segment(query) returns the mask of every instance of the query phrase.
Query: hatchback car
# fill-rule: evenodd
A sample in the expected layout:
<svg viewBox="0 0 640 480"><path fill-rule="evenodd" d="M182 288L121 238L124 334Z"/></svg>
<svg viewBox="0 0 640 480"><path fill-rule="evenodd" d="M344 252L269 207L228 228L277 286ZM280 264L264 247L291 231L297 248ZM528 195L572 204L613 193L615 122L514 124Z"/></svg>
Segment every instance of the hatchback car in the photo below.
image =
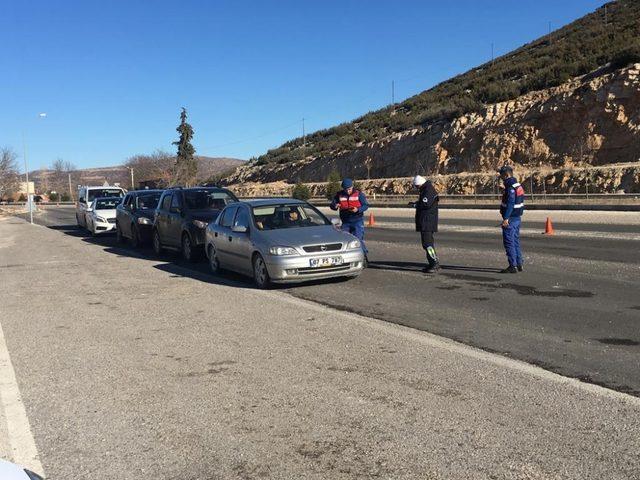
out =
<svg viewBox="0 0 640 480"><path fill-rule="evenodd" d="M227 205L238 201L237 197L230 191L222 188L212 187L196 187L192 188L175 188L164 191L159 201L154 218L152 237L153 248L156 254L160 255L165 248L181 251L184 258L189 261L196 261L200 258L205 242L205 232L208 225L217 218L219 214Z"/></svg>
<svg viewBox="0 0 640 480"><path fill-rule="evenodd" d="M118 197L95 198L85 211L85 223L87 228L93 236L102 233L106 233L114 230L116 222L116 206L121 203L122 198Z"/></svg>
<svg viewBox="0 0 640 480"><path fill-rule="evenodd" d="M87 215L87 211L91 204L96 198L113 197L124 197L125 193L124 189L120 187L115 187L83 186L78 188L78 199L76 203L76 217L77 225L80 227L88 228L86 221Z"/></svg>
<svg viewBox="0 0 640 480"><path fill-rule="evenodd" d="M132 246L136 247L151 240L151 236L155 213L157 207L163 190L140 190L127 193L122 202L116 209L116 234L118 242L122 243L125 239L129 239Z"/></svg>
<svg viewBox="0 0 640 480"><path fill-rule="evenodd" d="M206 234L206 253L212 270L215 274L222 268L252 276L258 287L267 288L273 283L290 283L337 277L356 277L363 271L365 258L360 241L350 234L339 230L316 208L304 201L283 198L245 201L226 207L215 222L209 225Z"/></svg>

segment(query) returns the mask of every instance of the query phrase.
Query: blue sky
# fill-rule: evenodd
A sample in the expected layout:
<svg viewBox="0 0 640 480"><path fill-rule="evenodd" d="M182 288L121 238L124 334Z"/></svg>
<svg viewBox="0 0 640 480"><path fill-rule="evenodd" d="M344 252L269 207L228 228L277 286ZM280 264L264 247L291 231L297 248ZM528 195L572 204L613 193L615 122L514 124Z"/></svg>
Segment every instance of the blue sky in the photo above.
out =
<svg viewBox="0 0 640 480"><path fill-rule="evenodd" d="M21 155L25 136L31 169L50 165L58 156L80 167L109 166L123 163L129 156L159 149L173 150L180 107L186 107L195 132L194 144L199 155L250 158L301 134L303 116L307 132L329 127L391 103L391 80L395 80L396 100L402 100L489 59L493 42L496 57L547 33L549 21L554 29L598 8L604 0L539 0L533 3L508 0L409 1L342 0L218 1L24 0L4 2L0 19L0 106L0 146L11 146Z"/></svg>

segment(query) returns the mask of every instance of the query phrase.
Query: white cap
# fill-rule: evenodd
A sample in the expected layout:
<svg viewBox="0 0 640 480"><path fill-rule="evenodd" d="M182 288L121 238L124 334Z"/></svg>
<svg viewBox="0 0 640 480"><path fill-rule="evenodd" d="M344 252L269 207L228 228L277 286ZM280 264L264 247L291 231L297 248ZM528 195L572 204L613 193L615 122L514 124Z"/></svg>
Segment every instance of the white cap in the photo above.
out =
<svg viewBox="0 0 640 480"><path fill-rule="evenodd" d="M427 181L426 178L419 175L417 175L413 178L412 183L415 186L421 186Z"/></svg>

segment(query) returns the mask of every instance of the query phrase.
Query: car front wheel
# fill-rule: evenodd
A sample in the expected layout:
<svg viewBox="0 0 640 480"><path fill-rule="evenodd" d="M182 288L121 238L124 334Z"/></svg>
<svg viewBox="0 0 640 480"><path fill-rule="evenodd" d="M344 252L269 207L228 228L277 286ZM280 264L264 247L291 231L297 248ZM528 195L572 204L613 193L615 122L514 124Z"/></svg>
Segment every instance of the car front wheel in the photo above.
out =
<svg viewBox="0 0 640 480"><path fill-rule="evenodd" d="M131 229L131 246L134 248L138 248L140 245L140 238L138 230L136 226L132 224Z"/></svg>
<svg viewBox="0 0 640 480"><path fill-rule="evenodd" d="M122 244L125 242L125 239L123 235L120 227L118 223L116 223L116 239L117 243Z"/></svg>
<svg viewBox="0 0 640 480"><path fill-rule="evenodd" d="M152 241L154 253L159 256L162 255L162 254L164 250L162 246L159 234L157 230L153 230L153 239Z"/></svg>
<svg viewBox="0 0 640 480"><path fill-rule="evenodd" d="M263 257L258 253L254 258L253 263L254 281L257 287L261 289L268 289L272 285L268 271L265 263Z"/></svg>
<svg viewBox="0 0 640 480"><path fill-rule="evenodd" d="M218 274L221 268L216 249L214 245L210 245L208 248L208 255L209 263L211 270L213 274Z"/></svg>

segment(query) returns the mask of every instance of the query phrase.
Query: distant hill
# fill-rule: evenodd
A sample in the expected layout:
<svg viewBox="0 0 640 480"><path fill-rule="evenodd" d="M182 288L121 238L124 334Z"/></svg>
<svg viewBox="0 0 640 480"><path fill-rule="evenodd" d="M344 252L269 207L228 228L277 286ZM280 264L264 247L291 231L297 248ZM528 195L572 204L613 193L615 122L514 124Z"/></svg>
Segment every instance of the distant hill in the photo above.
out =
<svg viewBox="0 0 640 480"><path fill-rule="evenodd" d="M71 172L72 191L79 185L101 185L106 182L112 185L118 183L126 188L131 188L130 171L123 165L117 166L80 169ZM245 160L225 157L218 157L196 156L198 160L198 177L201 181L205 181L215 176L229 172L244 164ZM41 169L30 172L30 180L35 182L36 188L39 192L58 189L62 191L68 191L68 174L58 175L53 170ZM135 179L137 184L139 179Z"/></svg>
<svg viewBox="0 0 640 480"><path fill-rule="evenodd" d="M582 127L579 116L569 114L556 120L567 122L567 133L563 138L561 128L551 143L536 137L536 129L545 123L531 125L525 112L520 126L530 136L524 139L521 129L508 132L509 124L502 124L503 131L495 136L494 155L488 153L482 126L496 108L501 111L503 105L519 104L521 97L529 106L538 106L534 92L546 92L546 96L561 104L556 87L566 86L565 90L576 91L579 96L586 92L570 83L580 77L586 88L601 88L606 94L606 87L590 84L590 75L607 75L640 61L640 0L620 0L607 4L593 12L557 30L492 61L479 66L404 101L367 114L352 121L307 135L305 146L302 138L293 139L255 159L239 169L229 182L290 180L325 181L328 171L336 170L345 175L357 175L361 178L382 178L394 175L409 175L417 172L451 173L488 170L505 159L527 166L546 164L564 165L597 159L597 163L623 161L633 158L637 135L621 126L617 136L627 142L629 151L611 154L605 150L598 158L594 134L606 137L611 125L605 125L600 133L600 120L608 111L593 111L591 124ZM473 134L458 142L451 141L457 120L476 122L479 126ZM519 153L515 157L499 150L502 139L510 141ZM623 108L635 108L635 93L630 91L631 102L617 96ZM415 138L411 149L393 147L408 136ZM582 128L590 129L591 139L582 135ZM575 107L566 101L562 106ZM550 113L544 109L539 115Z"/></svg>

